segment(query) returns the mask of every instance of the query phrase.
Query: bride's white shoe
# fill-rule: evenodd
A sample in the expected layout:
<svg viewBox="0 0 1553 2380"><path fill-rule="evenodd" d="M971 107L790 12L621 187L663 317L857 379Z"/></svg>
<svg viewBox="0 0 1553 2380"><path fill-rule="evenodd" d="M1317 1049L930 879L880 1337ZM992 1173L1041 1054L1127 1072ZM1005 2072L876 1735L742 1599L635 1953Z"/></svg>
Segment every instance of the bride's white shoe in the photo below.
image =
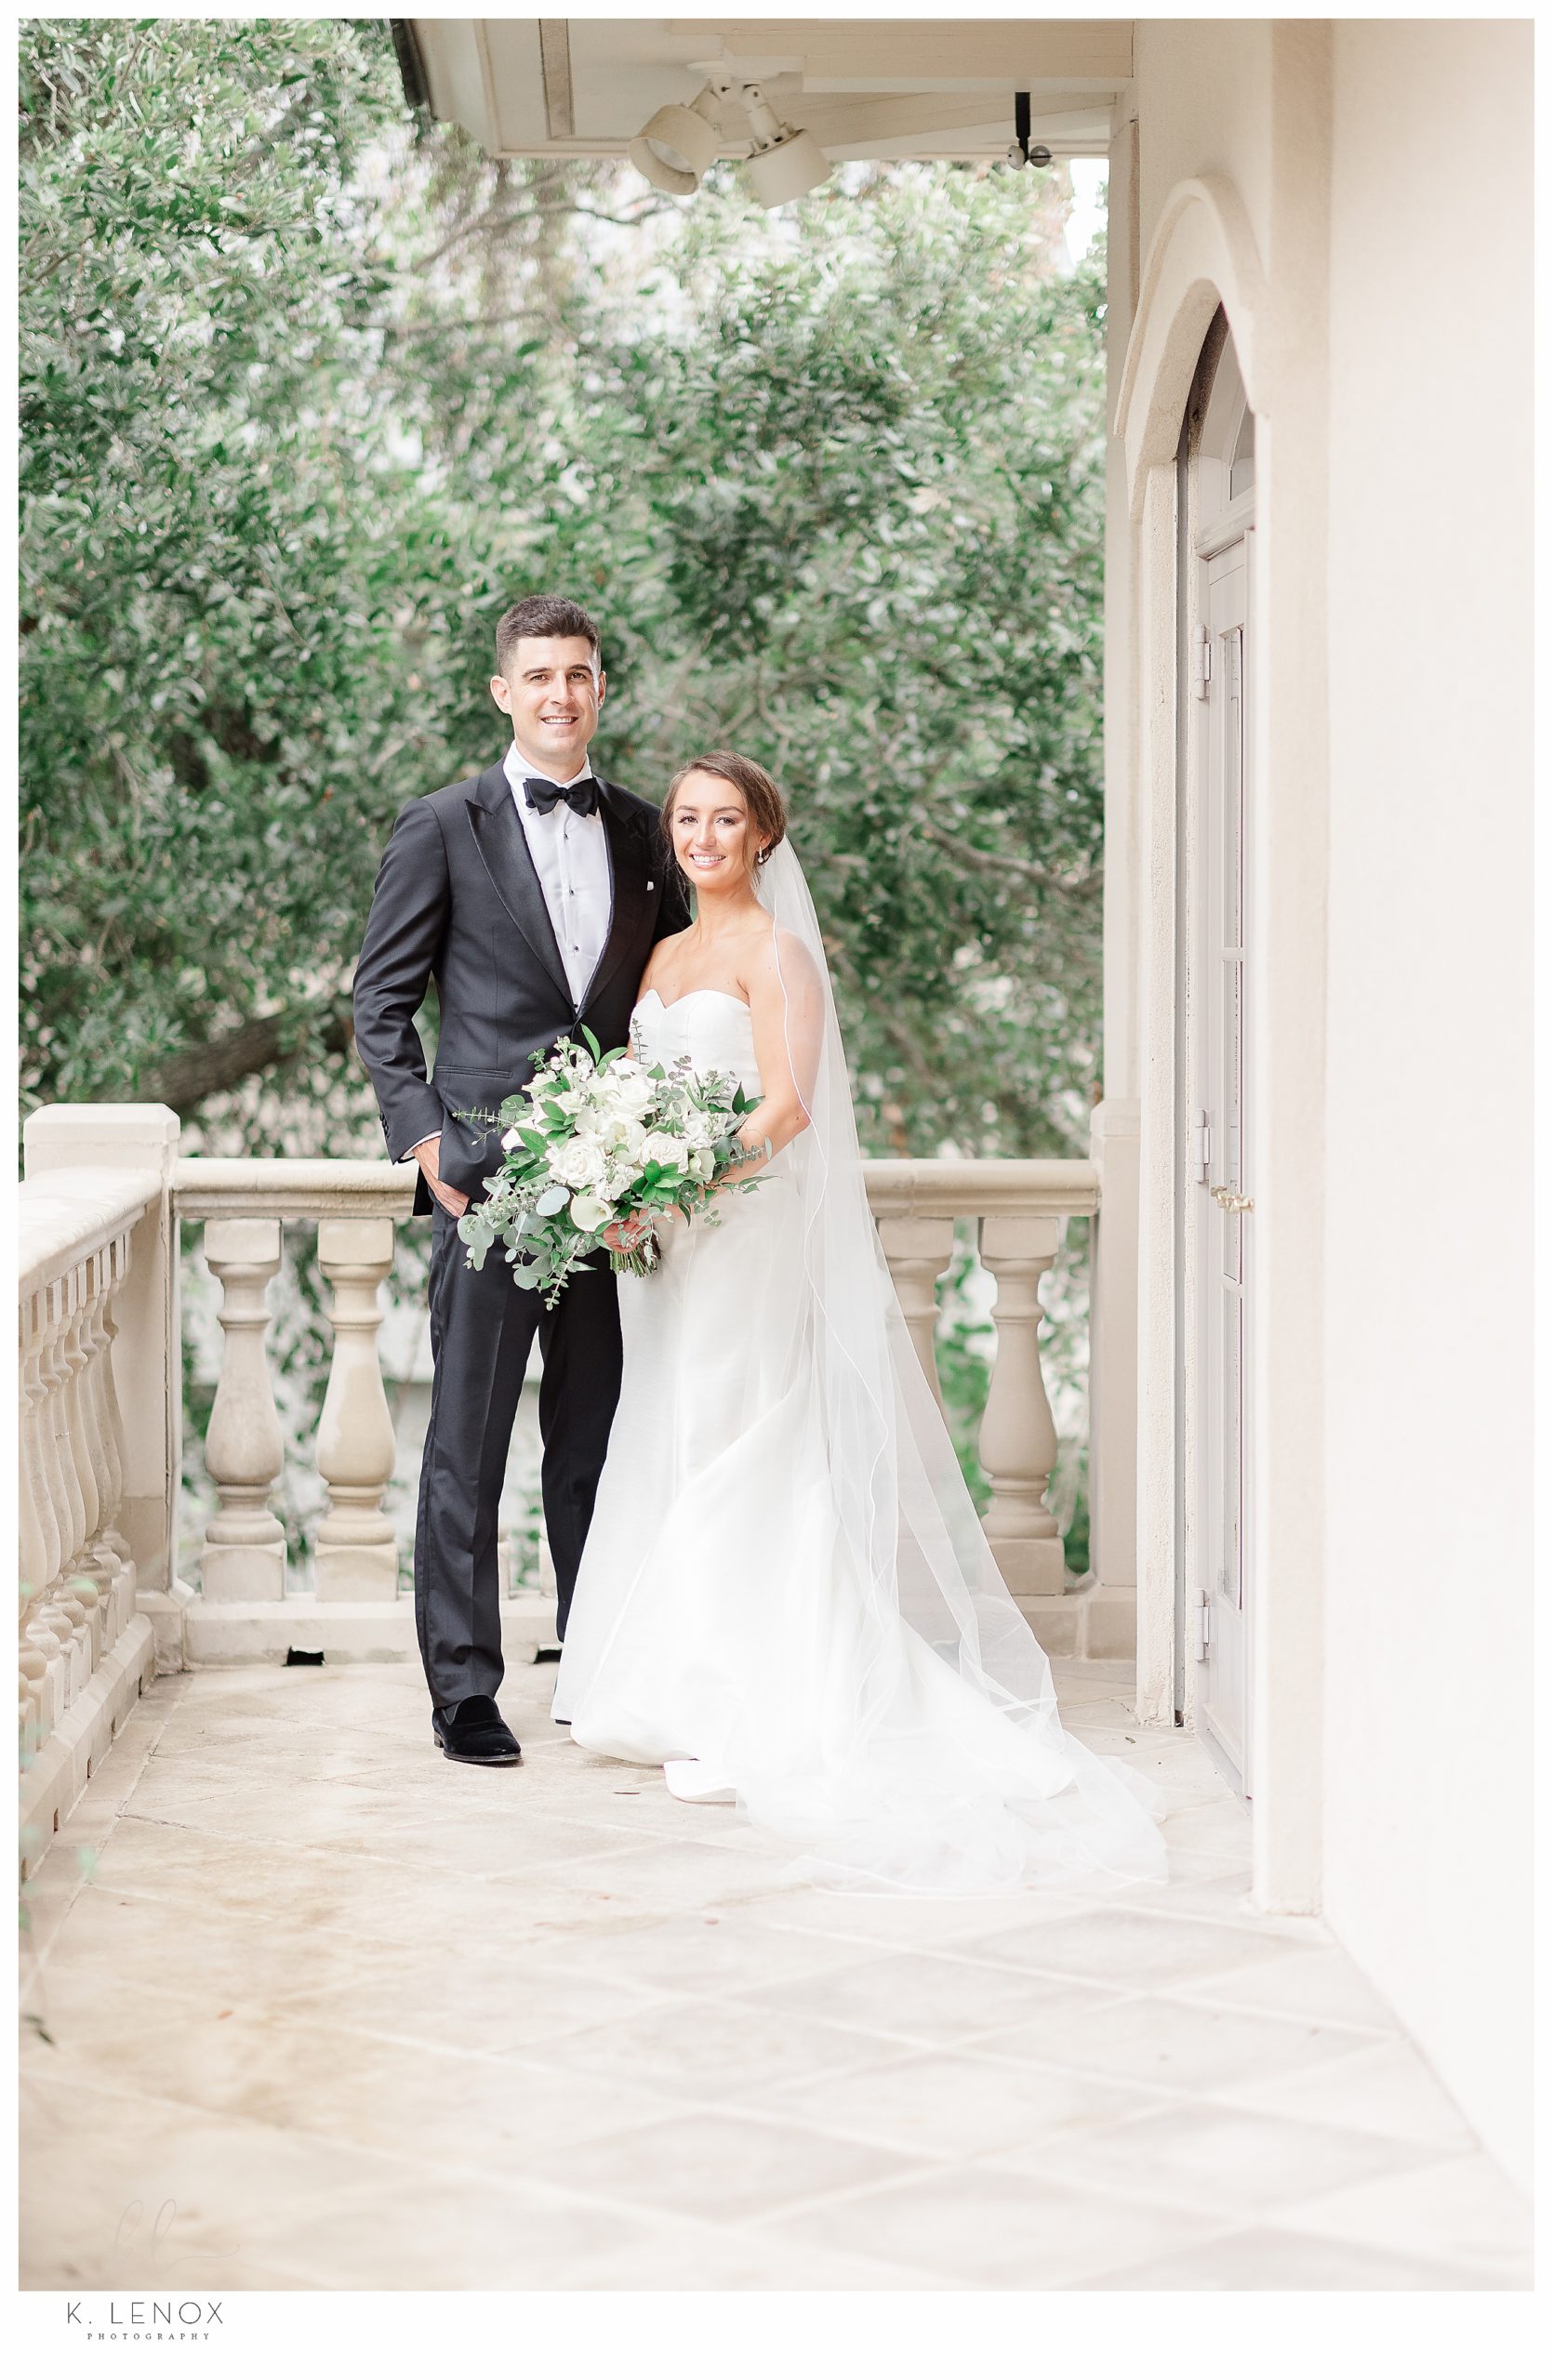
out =
<svg viewBox="0 0 1553 2380"><path fill-rule="evenodd" d="M668 1790L674 1798L689 1803L733 1805L736 1800L735 1787L730 1781L721 1778L703 1763L696 1759L682 1759L664 1763L663 1773Z"/></svg>

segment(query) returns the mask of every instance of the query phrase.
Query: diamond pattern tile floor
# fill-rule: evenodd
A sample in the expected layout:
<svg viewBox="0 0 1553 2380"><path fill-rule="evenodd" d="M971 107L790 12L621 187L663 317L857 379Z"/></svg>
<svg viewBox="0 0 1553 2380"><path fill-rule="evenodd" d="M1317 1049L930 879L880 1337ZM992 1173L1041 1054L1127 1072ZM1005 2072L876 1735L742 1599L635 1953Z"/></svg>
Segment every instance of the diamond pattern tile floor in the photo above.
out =
<svg viewBox="0 0 1553 2380"><path fill-rule="evenodd" d="M551 1667L511 1673L501 1702L525 1746L523 1769L483 1774L443 1762L431 1748L420 1676L404 1667L201 1672L155 1682L24 1895L21 2085L24 2287L135 2287L171 2276L202 2289L883 2290L1520 2288L1529 2268L1525 2209L1385 2007L1321 1926L1254 1910L1245 1816L1189 1739L1153 1738L1132 1718L1123 1664L1056 1664L1060 1696L1076 1734L1148 1769L1167 1798L1173 1873L1167 1885L949 1903L830 1895L791 1881L789 1858L728 1810L672 1803L658 1775L585 1755L549 1720ZM170 2209L153 2241L136 2210Z"/></svg>

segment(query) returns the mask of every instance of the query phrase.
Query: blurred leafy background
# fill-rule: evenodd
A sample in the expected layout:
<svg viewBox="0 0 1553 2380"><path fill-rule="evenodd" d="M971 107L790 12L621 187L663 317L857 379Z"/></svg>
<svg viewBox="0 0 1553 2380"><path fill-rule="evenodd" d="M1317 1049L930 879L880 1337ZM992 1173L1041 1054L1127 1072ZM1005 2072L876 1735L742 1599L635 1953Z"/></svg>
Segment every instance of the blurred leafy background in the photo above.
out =
<svg viewBox="0 0 1553 2380"><path fill-rule="evenodd" d="M487 692L494 619L520 591L572 591L600 619L611 692L595 754L606 773L655 799L681 759L714 741L750 750L785 785L833 964L866 1144L878 1154L1083 1154L1099 1078L1104 253L1066 254L1067 176L932 165L847 167L799 206L765 216L727 166L692 201L665 200L612 163L491 162L458 130L412 119L381 20L30 20L20 25L21 1079L23 1101L165 1099L210 1153L380 1154L375 1103L349 1043L349 987L381 844L402 801L487 764L503 742ZM945 1382L972 1486L989 1336L963 1250L944 1311ZM1051 1285L1055 1385L1069 1408L1082 1392L1084 1235L1076 1228ZM1082 1567L1082 1432L1059 1410L1069 1445L1054 1495ZM283 1358L311 1382L326 1342L304 1314ZM283 1293L316 1316L317 1283L296 1260ZM423 1256L405 1232L394 1288L414 1296Z"/></svg>

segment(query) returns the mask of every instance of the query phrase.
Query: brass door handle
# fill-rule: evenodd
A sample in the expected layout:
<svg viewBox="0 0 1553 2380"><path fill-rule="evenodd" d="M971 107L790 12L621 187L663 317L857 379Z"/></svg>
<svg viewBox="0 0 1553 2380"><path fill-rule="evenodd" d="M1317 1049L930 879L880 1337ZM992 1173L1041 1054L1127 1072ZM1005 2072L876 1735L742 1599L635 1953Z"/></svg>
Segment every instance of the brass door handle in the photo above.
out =
<svg viewBox="0 0 1553 2380"><path fill-rule="evenodd" d="M1215 1185L1209 1184L1210 1193L1224 1210L1241 1212L1251 1211L1254 1201L1250 1197L1233 1191L1227 1185Z"/></svg>

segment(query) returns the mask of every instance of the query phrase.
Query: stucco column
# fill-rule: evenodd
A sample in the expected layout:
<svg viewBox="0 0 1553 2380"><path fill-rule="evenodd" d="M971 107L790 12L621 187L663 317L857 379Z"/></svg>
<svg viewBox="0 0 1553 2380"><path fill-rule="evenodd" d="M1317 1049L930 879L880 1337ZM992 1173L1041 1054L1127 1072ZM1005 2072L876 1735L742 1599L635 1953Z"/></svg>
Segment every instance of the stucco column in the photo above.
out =
<svg viewBox="0 0 1553 2380"><path fill-rule="evenodd" d="M1327 945L1330 774L1328 565L1332 86L1332 23L1288 20L1273 25L1269 255L1277 261L1258 433L1257 531L1250 603L1262 619L1260 693L1251 695L1252 782L1260 794L1249 900L1262 932L1259 1010L1251 1013L1251 1077L1260 1095L1253 1113L1250 1180L1259 1196L1251 1239L1253 1493L1248 1533L1257 1604L1252 1640L1252 1815L1256 1899L1266 1908L1296 1912L1321 1909L1324 1625L1324 1300Z"/></svg>

